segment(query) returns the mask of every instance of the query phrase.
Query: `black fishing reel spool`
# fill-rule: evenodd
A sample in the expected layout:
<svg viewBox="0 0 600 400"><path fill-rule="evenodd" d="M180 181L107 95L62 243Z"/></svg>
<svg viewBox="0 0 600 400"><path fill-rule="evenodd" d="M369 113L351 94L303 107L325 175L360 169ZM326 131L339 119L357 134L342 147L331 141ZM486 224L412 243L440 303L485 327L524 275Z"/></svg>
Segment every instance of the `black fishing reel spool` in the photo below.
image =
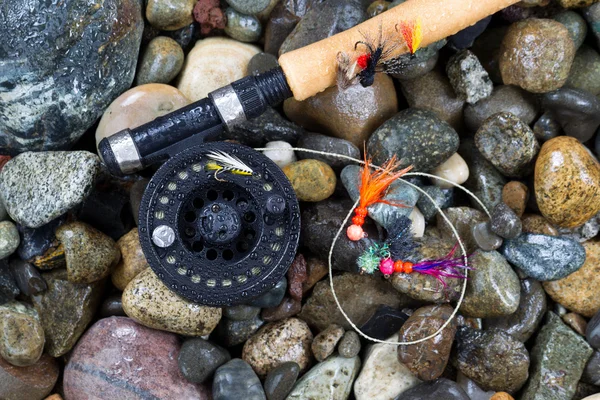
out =
<svg viewBox="0 0 600 400"><path fill-rule="evenodd" d="M100 141L99 151L109 170L116 175L133 173L155 163L164 162L151 179L142 197L139 213L139 238L148 264L167 287L188 300L210 306L228 306L246 303L270 290L284 277L296 254L300 230L300 212L295 193L288 179L273 161L250 147L226 142L204 142L219 132L258 115L292 95L281 69L277 68L263 74L244 78L209 94L209 97L134 129L126 129ZM215 154L240 162L246 170L238 170L223 162L215 161Z"/></svg>

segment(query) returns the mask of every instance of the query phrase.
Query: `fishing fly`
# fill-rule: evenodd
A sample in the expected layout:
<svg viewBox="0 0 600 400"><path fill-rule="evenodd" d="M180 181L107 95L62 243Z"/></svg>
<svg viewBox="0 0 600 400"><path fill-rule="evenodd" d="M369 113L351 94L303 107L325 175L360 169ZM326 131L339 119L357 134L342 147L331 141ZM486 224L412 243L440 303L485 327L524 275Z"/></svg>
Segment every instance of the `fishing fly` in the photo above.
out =
<svg viewBox="0 0 600 400"><path fill-rule="evenodd" d="M222 181L222 180L218 178L218 174L222 172L228 171L236 175L250 176L253 174L253 170L246 164L237 157L218 150L209 152L207 155L210 160L206 165L207 170L215 171L215 179Z"/></svg>

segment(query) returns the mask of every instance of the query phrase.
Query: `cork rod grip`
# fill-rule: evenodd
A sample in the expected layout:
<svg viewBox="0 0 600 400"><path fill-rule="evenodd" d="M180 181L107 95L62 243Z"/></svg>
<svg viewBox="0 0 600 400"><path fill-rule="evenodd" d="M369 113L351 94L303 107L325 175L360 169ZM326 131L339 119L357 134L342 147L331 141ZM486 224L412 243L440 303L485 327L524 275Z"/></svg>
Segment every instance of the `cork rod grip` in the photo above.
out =
<svg viewBox="0 0 600 400"><path fill-rule="evenodd" d="M363 38L361 33L367 33L374 38L378 37L381 25L385 38L401 41L400 36L394 27L402 21L416 21L419 17L422 22L423 36L422 47L447 37L506 7L518 2L520 0L409 0L348 30L302 48L283 54L279 60L295 99L304 100L334 85L336 80L337 55L340 50L353 56L355 43ZM409 51L405 46L401 46L398 55Z"/></svg>

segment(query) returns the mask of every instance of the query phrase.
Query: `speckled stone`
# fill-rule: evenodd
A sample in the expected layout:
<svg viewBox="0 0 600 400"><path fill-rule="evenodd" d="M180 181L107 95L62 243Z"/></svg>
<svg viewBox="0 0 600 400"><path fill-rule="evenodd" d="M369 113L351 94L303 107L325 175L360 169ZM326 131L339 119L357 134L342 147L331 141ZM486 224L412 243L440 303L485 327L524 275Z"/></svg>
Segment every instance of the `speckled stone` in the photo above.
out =
<svg viewBox="0 0 600 400"><path fill-rule="evenodd" d="M430 382L423 382L402 393L393 400L420 400L425 399L448 400L470 400L469 396L464 391L457 383L445 378L440 378Z"/></svg>
<svg viewBox="0 0 600 400"><path fill-rule="evenodd" d="M586 365L585 369L581 378L581 381L587 383L597 386L600 384L600 351L594 351L594 352L588 361ZM595 398L596 400L600 396L596 396Z"/></svg>
<svg viewBox="0 0 600 400"><path fill-rule="evenodd" d="M360 369L361 362L359 357L350 358L346 358L338 356L333 356L323 362L316 365L301 378L296 384L286 399L287 400L301 400L306 399L317 400L340 399L347 399L352 389L352 384Z"/></svg>
<svg viewBox="0 0 600 400"><path fill-rule="evenodd" d="M470 258L470 265L474 270L470 271L465 297L460 309L464 316L483 318L512 315L519 307L520 291L519 278L505 259L496 251L485 252L477 249Z"/></svg>
<svg viewBox="0 0 600 400"><path fill-rule="evenodd" d="M261 37L262 31L262 27L259 19L254 16L241 13L237 11L232 7L228 7L225 12L225 15L227 19L227 23L225 27L225 33L232 38L241 42L256 42Z"/></svg>
<svg viewBox="0 0 600 400"><path fill-rule="evenodd" d="M23 153L11 159L2 169L0 173L0 197L12 219L18 223L27 227L34 228L40 227L68 211L76 205L82 202L90 193L100 166L99 159L96 155L83 151L73 151L69 152L29 152Z"/></svg>
<svg viewBox="0 0 600 400"><path fill-rule="evenodd" d="M152 26L161 30L172 31L185 27L193 22L192 12L196 2L195 0L148 0L145 14L148 21Z"/></svg>
<svg viewBox="0 0 600 400"><path fill-rule="evenodd" d="M250 400L266 400L266 396L260 381L258 377L249 364L242 360L236 358L219 367L215 373L212 390L212 396L213 400L223 400L238 399L242 398Z"/></svg>
<svg viewBox="0 0 600 400"><path fill-rule="evenodd" d="M124 310L128 316L137 322L148 327L189 336L201 336L209 334L216 326L221 318L221 309L201 305L183 299L168 289L149 267L136 276L127 286L123 292L122 300Z"/></svg>
<svg viewBox="0 0 600 400"><path fill-rule="evenodd" d="M282 362L293 361L299 365L302 371L306 371L310 364L312 356L310 348L313 338L313 336L307 324L302 320L295 317L284 320L267 324L263 327L244 344L242 358L251 365L254 370L259 376L264 378L268 372Z"/></svg>
<svg viewBox="0 0 600 400"><path fill-rule="evenodd" d="M344 335L344 328L338 325L332 324L315 336L310 347L315 358L318 362L322 362L333 353L338 343Z"/></svg>
<svg viewBox="0 0 600 400"><path fill-rule="evenodd" d="M570 310L578 313L586 317L592 317L600 308L600 299L597 295L598 284L600 286L600 241L594 240L583 243L586 254L586 258L583 265L580 269L561 279L547 282L543 284L545 290L552 299Z"/></svg>
<svg viewBox="0 0 600 400"><path fill-rule="evenodd" d="M39 271L29 263L17 258L11 260L9 266L15 281L20 291L26 296L28 296L39 293L47 289L46 283L41 276Z"/></svg>
<svg viewBox="0 0 600 400"><path fill-rule="evenodd" d="M532 163L536 154L539 150L539 145L533 133L529 126L516 116L510 113L502 112L491 116L485 120L475 134L475 143L478 149L484 157L488 160L502 173L506 176L514 176L519 177L528 174L533 167Z"/></svg>
<svg viewBox="0 0 600 400"><path fill-rule="evenodd" d="M522 400L560 400L570 398L574 395L577 383L580 379L586 364L593 351L583 338L566 326L556 314L548 312L546 322L540 331L531 352L531 370L530 377L521 395Z"/></svg>
<svg viewBox="0 0 600 400"><path fill-rule="evenodd" d="M361 347L360 337L358 335L355 331L346 331L343 336L338 345L338 352L341 357L352 358L356 356L360 353Z"/></svg>
<svg viewBox="0 0 600 400"><path fill-rule="evenodd" d="M91 393L101 393L102 398L121 399L131 399L168 398L209 400L209 392L206 387L188 382L179 370L176 357L180 349L180 343L176 335L147 328L126 317L110 317L98 321L84 334L75 347L69 358L64 371L63 388L65 398L71 400L81 400L88 399Z"/></svg>
<svg viewBox="0 0 600 400"><path fill-rule="evenodd" d="M218 337L220 343L227 347L235 346L243 343L249 339L260 327L264 325L264 321L258 316L247 320L239 321L230 320L225 318L221 319L216 329L216 337Z"/></svg>
<svg viewBox="0 0 600 400"><path fill-rule="evenodd" d="M240 321L249 320L257 316L260 312L262 308L246 305L236 305L238 306L223 307L223 317L227 318L234 321Z"/></svg>
<svg viewBox="0 0 600 400"><path fill-rule="evenodd" d="M533 131L536 139L542 143L562 134L562 129L560 125L554 116L552 112L545 112L535 123L533 127Z"/></svg>
<svg viewBox="0 0 600 400"><path fill-rule="evenodd" d="M488 74L479 61L476 55L468 50L464 50L451 57L446 66L446 71L455 93L469 104L473 104L490 96L493 90L493 84Z"/></svg>
<svg viewBox="0 0 600 400"><path fill-rule="evenodd" d="M284 400L292 389L298 377L300 370L300 368L296 362L284 362L271 370L268 374L264 382L264 389L268 400Z"/></svg>
<svg viewBox="0 0 600 400"><path fill-rule="evenodd" d="M580 48L584 41L588 31L587 25L585 21L581 15L576 12L572 11L563 11L553 16L553 19L563 24L567 28L574 43L576 49Z"/></svg>
<svg viewBox="0 0 600 400"><path fill-rule="evenodd" d="M584 224L574 228L559 228L558 230L560 235L568 237L576 240L581 243L585 242L595 237L600 231L600 213L594 216L584 223Z"/></svg>
<svg viewBox="0 0 600 400"><path fill-rule="evenodd" d="M48 286L47 290L31 297L34 307L40 317L46 340L45 351L53 357L59 357L71 350L92 319L101 300L103 286L101 281L88 284L75 284L68 281L66 270L55 270L41 274Z"/></svg>
<svg viewBox="0 0 600 400"><path fill-rule="evenodd" d="M552 20L531 18L512 24L503 40L499 62L501 74L504 84L516 85L532 93L544 93L561 88L566 81L575 55L575 46L566 27L559 22Z"/></svg>
<svg viewBox="0 0 600 400"><path fill-rule="evenodd" d="M460 153L465 159L469 166L470 172L468 180L464 184L466 188L472 191L482 202L488 210L491 209L502 200L502 189L506 182L506 178L481 154L472 141L462 140ZM481 206L474 199L470 198L472 206L477 209L482 210Z"/></svg>
<svg viewBox="0 0 600 400"><path fill-rule="evenodd" d="M39 317L36 311L31 306L14 301L0 306L0 330L3 334L0 338L0 356L13 365L21 367L31 366L38 362L42 354L45 342L44 331L39 321Z"/></svg>
<svg viewBox="0 0 600 400"><path fill-rule="evenodd" d="M240 13L251 15L257 14L266 9L269 5L270 1L268 0L227 0L227 4L228 4L235 9Z"/></svg>
<svg viewBox="0 0 600 400"><path fill-rule="evenodd" d="M541 321L547 309L547 305L546 296L540 282L529 278L520 281L520 296L519 305L516 311L509 316L505 316L494 318L488 318L484 320L484 326L486 330L496 328L506 332L522 342L526 342L534 333Z"/></svg>
<svg viewBox="0 0 600 400"><path fill-rule="evenodd" d="M277 321L291 317L296 315L300 313L302 306L302 302L288 297L284 297L280 304L275 307L262 309L261 318L266 322L272 322Z"/></svg>
<svg viewBox="0 0 600 400"><path fill-rule="evenodd" d="M587 149L575 139L564 136L560 136L545 143L541 149L535 165L535 195L540 211L547 220L556 225L569 228L580 225L600 211L600 166Z"/></svg>
<svg viewBox="0 0 600 400"><path fill-rule="evenodd" d="M401 180L395 180L388 188L383 198L386 201L396 204L402 204L402 207L394 206L389 204L379 203L372 205L368 207L369 217L386 229L389 229L396 224L401 217L407 217L411 213L419 198L419 192ZM343 169L340 175L342 183L353 201L357 201L360 196L361 173L362 169L356 165L349 165Z"/></svg>
<svg viewBox="0 0 600 400"><path fill-rule="evenodd" d="M284 113L292 121L310 131L326 134L350 141L360 149L364 147L364 143L379 126L398 112L398 104L396 92L392 79L384 74L378 74L373 85L365 88L360 85L354 85L343 91L336 86L328 89L304 101L298 101L294 99L287 99L284 103ZM356 110L362 110L358 114Z"/></svg>
<svg viewBox="0 0 600 400"><path fill-rule="evenodd" d="M159 36L150 41L142 55L136 74L135 85L141 85L151 83L168 83L174 79L180 71L183 65L184 59L184 53L182 48L174 39L163 36Z"/></svg>
<svg viewBox="0 0 600 400"><path fill-rule="evenodd" d="M440 71L436 69L414 79L402 80L401 83L402 92L410 107L428 110L434 113L437 117L451 125L454 129L458 130L462 129L463 123L463 110L465 101L456 94L451 85L447 77Z"/></svg>
<svg viewBox="0 0 600 400"><path fill-rule="evenodd" d="M316 202L324 200L334 193L337 180L335 173L330 166L320 161L312 159L306 159L289 164L282 169L290 181L299 201L307 201Z"/></svg>
<svg viewBox="0 0 600 400"><path fill-rule="evenodd" d="M451 207L444 210L446 216L456 229L465 246L468 253L471 253L477 249L476 242L473 237L472 226L478 223L487 221L488 219L484 213L475 209L467 207ZM442 236L453 244L454 244L457 240L448 223L439 214L436 216L437 220L437 226Z"/></svg>
<svg viewBox="0 0 600 400"><path fill-rule="evenodd" d="M282 300L285 295L287 288L287 280L284 276L272 289L248 303L247 304L252 306L264 308L274 307L278 305Z"/></svg>
<svg viewBox="0 0 600 400"><path fill-rule="evenodd" d="M523 343L518 341L510 335L500 330L483 331L463 326L458 329L456 361L457 368L467 377L471 379L484 390L504 391L513 393L522 387L527 380L530 361L529 355Z"/></svg>
<svg viewBox="0 0 600 400"><path fill-rule="evenodd" d="M459 138L455 130L448 124L440 119L430 111L410 108L400 112L384 123L372 134L367 143L367 151L373 158L374 164L381 165L395 154L402 161L404 166L413 165L414 171L428 171L436 167L445 161L458 150Z"/></svg>
<svg viewBox="0 0 600 400"><path fill-rule="evenodd" d="M20 237L15 224L9 221L2 221L0 224L0 259L6 258L16 251L20 243Z"/></svg>
<svg viewBox="0 0 600 400"><path fill-rule="evenodd" d="M56 235L65 250L65 256L67 268L67 274L69 282L86 284L100 280L110 274L112 268L116 265L120 258L120 253L114 241L106 235L92 227L82 222L77 221L62 225L56 231Z"/></svg>
<svg viewBox="0 0 600 400"><path fill-rule="evenodd" d="M119 290L124 290L128 283L140 273L149 267L141 248L139 237L138 229L134 228L118 240L116 244L121 254L121 259L114 269L111 276L112 282Z"/></svg>
<svg viewBox="0 0 600 400"><path fill-rule="evenodd" d="M571 312L561 316L564 323L571 327L574 331L583 336L585 336L585 332L587 327L587 322L584 317L576 313Z"/></svg>
<svg viewBox="0 0 600 400"><path fill-rule="evenodd" d="M520 219L510 207L503 202L501 202L496 205L492 211L492 217L490 223L490 227L492 232L505 239L510 239L515 238L521 234L522 226Z"/></svg>
<svg viewBox="0 0 600 400"><path fill-rule="evenodd" d="M542 234L552 236L558 236L558 230L542 216L534 214L525 214L522 219L522 229L524 233L529 233Z"/></svg>
<svg viewBox="0 0 600 400"><path fill-rule="evenodd" d="M425 195L421 195L418 200L416 205L419 209L423 215L426 221L431 221L435 216L438 212L436 205L441 208L445 205L446 200L446 196L444 192L440 187L436 186L425 186L420 188L425 191L434 201L433 203L429 198L428 199Z"/></svg>
<svg viewBox="0 0 600 400"><path fill-rule="evenodd" d="M358 147L350 141L319 134L310 133L301 136L298 142L298 147L342 155L354 158L360 158L360 151ZM327 156L299 151L297 156L301 159L312 158L326 163L331 166L334 170L339 170L351 163L351 161L333 156Z"/></svg>
<svg viewBox="0 0 600 400"><path fill-rule="evenodd" d="M526 207L529 195L528 187L522 183L518 181L511 181L506 184L503 188L502 193L502 197L503 203L507 205L519 218L522 217Z"/></svg>
<svg viewBox="0 0 600 400"><path fill-rule="evenodd" d="M398 345L398 358L418 379L429 381L438 378L443 372L449 359L452 346L457 327L456 320L453 320L442 332L431 339L414 345ZM449 317L453 309L448 305L422 306L412 314L399 331L399 341L413 341L430 335L436 332Z"/></svg>
<svg viewBox="0 0 600 400"><path fill-rule="evenodd" d="M502 112L509 112L522 120L525 124L531 124L537 115L538 107L534 96L517 87L508 85L502 85L494 88L491 96L475 104L465 106L465 123L468 129L472 131L477 131L483 122L492 115Z"/></svg>
<svg viewBox="0 0 600 400"><path fill-rule="evenodd" d="M581 268L585 260L585 250L580 244L573 240L564 237L533 234L522 234L522 235L515 239L509 239L505 241L501 251L508 261L527 275L540 281L545 281L561 279Z"/></svg>
<svg viewBox="0 0 600 400"><path fill-rule="evenodd" d="M600 125L600 98L599 98L587 91L587 87L584 89L577 89L564 86L566 87L559 90L544 94L541 102L544 109L552 113L567 135L574 137L583 143L591 139Z"/></svg>
<svg viewBox="0 0 600 400"><path fill-rule="evenodd" d="M11 400L42 400L51 392L57 381L60 371L58 363L55 359L45 353L36 364L26 367L17 367L10 364L0 357L0 398Z"/></svg>
<svg viewBox="0 0 600 400"><path fill-rule="evenodd" d="M498 249L503 243L503 238L497 235L491 230L489 221L487 222L481 222L477 224L472 227L472 232L473 238L476 244L481 250L486 251L490 251Z"/></svg>
<svg viewBox="0 0 600 400"><path fill-rule="evenodd" d="M342 308L353 322L359 327L366 322L379 306L383 304L398 309L407 303L407 298L396 291L389 282L373 276L362 276L350 273L344 273L333 277L334 285L338 299ZM352 329L339 310L333 297L328 279L317 283L298 316L305 321L319 332L333 323L337 324L347 329Z"/></svg>
<svg viewBox="0 0 600 400"><path fill-rule="evenodd" d="M194 383L200 383L204 382L222 365L229 361L232 358L227 350L219 346L201 338L192 338L185 341L182 346L177 357L178 365L181 372L185 379Z"/></svg>

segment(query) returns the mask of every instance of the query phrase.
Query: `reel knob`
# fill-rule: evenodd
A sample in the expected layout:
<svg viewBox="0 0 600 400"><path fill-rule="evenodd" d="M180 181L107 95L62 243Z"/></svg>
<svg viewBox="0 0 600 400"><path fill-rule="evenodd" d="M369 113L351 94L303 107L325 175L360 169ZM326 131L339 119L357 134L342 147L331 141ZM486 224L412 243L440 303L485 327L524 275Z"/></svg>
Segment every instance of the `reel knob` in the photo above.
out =
<svg viewBox="0 0 600 400"><path fill-rule="evenodd" d="M142 249L151 268L168 287L179 295L194 302L212 306L227 306L245 303L271 289L285 275L295 256L298 245L300 228L299 206L290 182L277 165L261 153L245 146L223 142L211 142L192 147L173 156L159 168L149 183L142 198L139 217L139 233Z"/></svg>

